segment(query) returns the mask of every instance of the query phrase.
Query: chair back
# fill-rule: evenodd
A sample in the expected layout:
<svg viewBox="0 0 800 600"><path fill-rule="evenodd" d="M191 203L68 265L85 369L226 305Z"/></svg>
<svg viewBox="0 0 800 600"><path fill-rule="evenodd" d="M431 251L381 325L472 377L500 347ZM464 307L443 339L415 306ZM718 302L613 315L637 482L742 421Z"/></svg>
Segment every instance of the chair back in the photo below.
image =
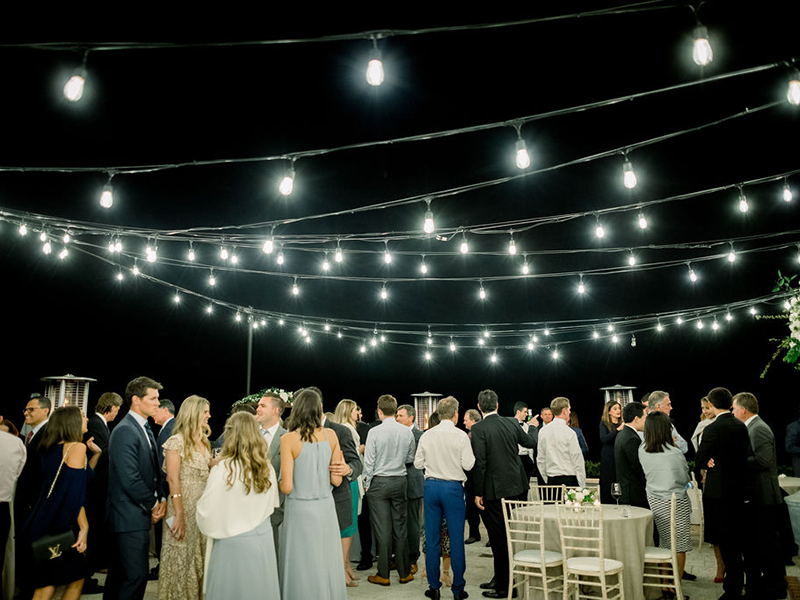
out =
<svg viewBox="0 0 800 600"><path fill-rule="evenodd" d="M603 534L603 511L602 506L589 505L580 507L575 507L562 504L557 504L556 508L558 513L558 521L562 552L565 558L579 556L598 557L602 563L604 559Z"/></svg>
<svg viewBox="0 0 800 600"><path fill-rule="evenodd" d="M556 504L564 502L566 486L562 485L540 485L532 484L530 497L534 501L539 501L548 504Z"/></svg>
<svg viewBox="0 0 800 600"><path fill-rule="evenodd" d="M545 564L544 557L545 544L544 539L544 503L540 501L515 501L504 499L502 501L505 527L507 538L510 564L513 564L514 554L522 550L532 550L540 552L541 564Z"/></svg>

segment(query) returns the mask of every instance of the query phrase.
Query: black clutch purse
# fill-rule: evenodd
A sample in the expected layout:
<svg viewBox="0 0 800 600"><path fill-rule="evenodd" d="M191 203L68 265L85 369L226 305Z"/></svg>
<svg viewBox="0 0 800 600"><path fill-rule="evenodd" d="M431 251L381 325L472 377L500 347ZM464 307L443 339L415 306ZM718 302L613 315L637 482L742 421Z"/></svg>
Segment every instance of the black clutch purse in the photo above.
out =
<svg viewBox="0 0 800 600"><path fill-rule="evenodd" d="M34 558L37 563L45 563L59 558L66 552L70 550L77 538L71 529L61 533L45 535L32 542L32 547Z"/></svg>

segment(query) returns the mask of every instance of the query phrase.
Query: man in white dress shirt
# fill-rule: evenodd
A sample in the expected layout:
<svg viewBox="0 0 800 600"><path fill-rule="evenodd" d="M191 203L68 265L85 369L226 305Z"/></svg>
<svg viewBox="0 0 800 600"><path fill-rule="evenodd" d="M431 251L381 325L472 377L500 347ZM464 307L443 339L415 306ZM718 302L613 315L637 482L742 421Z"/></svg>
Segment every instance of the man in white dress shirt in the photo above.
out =
<svg viewBox="0 0 800 600"><path fill-rule="evenodd" d="M557 397L551 403L550 407L554 417L552 422L540 430L537 450L538 454L537 461L538 471L547 485L585 486L586 481L585 464L575 431L568 426L571 409L569 400L564 397Z"/></svg>
<svg viewBox="0 0 800 600"><path fill-rule="evenodd" d="M10 530L11 520L10 505L16 482L21 473L26 461L26 447L21 439L4 431L0 431L0 454L3 458L0 462L0 595L5 587L5 583L2 578L6 547Z"/></svg>
<svg viewBox="0 0 800 600"><path fill-rule="evenodd" d="M425 469L424 503L426 542L426 567L429 585L425 595L433 600L439 600L441 587L439 565L442 516L449 523L461 524L465 518L465 505L463 485L467 478L465 471L471 470L475 462L475 458L468 435L456 427L458 420L458 401L450 395L440 401L437 408L441 421L438 425L426 431L420 438L414 462L416 469ZM448 527L454 580L451 588L455 600L466 598L464 590L465 556L464 527Z"/></svg>

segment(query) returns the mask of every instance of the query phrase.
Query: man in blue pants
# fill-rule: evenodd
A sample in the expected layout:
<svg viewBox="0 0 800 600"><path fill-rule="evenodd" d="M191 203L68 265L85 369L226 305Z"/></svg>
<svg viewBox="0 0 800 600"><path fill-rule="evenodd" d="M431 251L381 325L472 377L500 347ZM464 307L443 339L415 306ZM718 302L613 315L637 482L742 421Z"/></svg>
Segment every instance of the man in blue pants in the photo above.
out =
<svg viewBox="0 0 800 600"><path fill-rule="evenodd" d="M440 424L428 430L420 437L414 463L416 468L425 470L424 497L424 515L426 539L426 565L429 588L424 595L433 600L439 600L441 584L439 567L441 527L443 518L449 525L448 530L450 538L453 579L452 591L455 600L466 598L464 573L466 568L464 538L465 501L463 485L467 478L465 472L472 469L475 459L469 439L466 433L456 428L458 421L458 401L451 396L439 401L437 410L441 419Z"/></svg>

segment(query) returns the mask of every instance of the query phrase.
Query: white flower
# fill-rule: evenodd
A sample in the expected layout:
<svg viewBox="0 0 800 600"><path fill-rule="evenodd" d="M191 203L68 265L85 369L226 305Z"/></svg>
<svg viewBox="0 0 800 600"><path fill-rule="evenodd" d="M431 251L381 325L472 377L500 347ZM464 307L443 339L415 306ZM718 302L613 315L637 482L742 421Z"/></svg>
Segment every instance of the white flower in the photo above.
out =
<svg viewBox="0 0 800 600"><path fill-rule="evenodd" d="M577 493L575 497L576 499L577 500L581 502L584 500L585 495L582 493Z"/></svg>

